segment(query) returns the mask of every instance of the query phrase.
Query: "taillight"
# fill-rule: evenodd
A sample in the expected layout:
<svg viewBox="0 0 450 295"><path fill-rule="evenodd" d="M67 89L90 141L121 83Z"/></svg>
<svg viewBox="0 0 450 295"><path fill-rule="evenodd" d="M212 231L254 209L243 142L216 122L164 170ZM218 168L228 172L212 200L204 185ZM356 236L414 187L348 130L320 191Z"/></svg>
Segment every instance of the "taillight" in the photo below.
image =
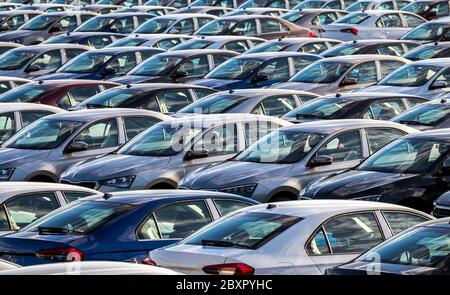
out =
<svg viewBox="0 0 450 295"><path fill-rule="evenodd" d="M310 38L314 37L313 31L312 33L310 30L309 35L309 37L312 37Z"/></svg>
<svg viewBox="0 0 450 295"><path fill-rule="evenodd" d="M143 259L142 264L153 266L157 266L156 262L147 257Z"/></svg>
<svg viewBox="0 0 450 295"><path fill-rule="evenodd" d="M203 267L203 271L208 274L223 275L253 275L254 273L254 268L248 265L241 263L229 263L225 264L211 265Z"/></svg>
<svg viewBox="0 0 450 295"><path fill-rule="evenodd" d="M75 248L65 248L61 249L42 249L36 252L36 255L38 258L60 262L67 261L79 261L83 260L84 254L83 252Z"/></svg>
<svg viewBox="0 0 450 295"><path fill-rule="evenodd" d="M349 28L345 29L341 29L340 32L347 33L352 33L350 34L356 35L358 34L358 30L354 28Z"/></svg>

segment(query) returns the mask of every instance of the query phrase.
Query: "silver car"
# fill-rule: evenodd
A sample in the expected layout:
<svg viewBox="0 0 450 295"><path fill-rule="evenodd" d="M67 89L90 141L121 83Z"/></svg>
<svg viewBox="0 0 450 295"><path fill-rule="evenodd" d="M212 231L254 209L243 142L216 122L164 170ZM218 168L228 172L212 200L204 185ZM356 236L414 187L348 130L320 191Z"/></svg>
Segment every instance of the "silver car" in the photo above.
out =
<svg viewBox="0 0 450 295"><path fill-rule="evenodd" d="M131 34L124 38L118 40L111 44L107 46L107 48L116 47L122 47L141 46L158 48L168 50L177 45L185 42L193 38L192 36L177 34Z"/></svg>
<svg viewBox="0 0 450 295"><path fill-rule="evenodd" d="M282 18L298 25L310 29L317 36L322 25L326 25L331 23L350 13L345 11L337 9L302 9L300 10L293 10L281 16Z"/></svg>
<svg viewBox="0 0 450 295"><path fill-rule="evenodd" d="M175 51L175 50L210 49L220 49L234 51L240 53L242 53L252 48L267 41L260 38L255 37L239 36L204 36L202 37L197 37L174 47L170 50Z"/></svg>
<svg viewBox="0 0 450 295"><path fill-rule="evenodd" d="M100 109L69 112L47 116L26 127L0 146L0 181L34 181L57 182L61 173L70 166L80 161L91 159L103 154L110 153L142 131L158 122L168 119L166 115L150 111L129 109Z"/></svg>
<svg viewBox="0 0 450 295"><path fill-rule="evenodd" d="M300 37L298 38L279 38L281 39L267 41L245 52L245 54L257 53L270 52L279 52L290 51L304 53L315 54L319 54L324 51L329 49L341 43L339 40L323 38L318 38Z"/></svg>
<svg viewBox="0 0 450 295"><path fill-rule="evenodd" d="M0 95L12 89L25 84L32 82L31 80L15 77L4 76L0 76Z"/></svg>
<svg viewBox="0 0 450 295"><path fill-rule="evenodd" d="M310 182L353 167L388 143L406 134L418 132L414 129L397 123L372 120L352 119L354 120L335 120L310 122L280 129L262 138L231 160L214 165L200 168L186 175L179 184L179 188L213 190L237 194L263 202L270 202L292 200L297 199L300 191Z"/></svg>
<svg viewBox="0 0 450 295"><path fill-rule="evenodd" d="M93 187L103 192L142 189L159 189L176 188L180 180L190 171L232 158L239 152L262 136L279 127L291 125L292 124L280 119L266 116L237 114L216 114L202 116L196 115L161 123L156 125L129 142L113 154L85 162L81 162L67 170L61 177L61 182Z"/></svg>
<svg viewBox="0 0 450 295"><path fill-rule="evenodd" d="M361 0L349 5L346 9L346 11L350 12L354 12L372 10L399 10L406 6L407 5L413 2L412 0Z"/></svg>

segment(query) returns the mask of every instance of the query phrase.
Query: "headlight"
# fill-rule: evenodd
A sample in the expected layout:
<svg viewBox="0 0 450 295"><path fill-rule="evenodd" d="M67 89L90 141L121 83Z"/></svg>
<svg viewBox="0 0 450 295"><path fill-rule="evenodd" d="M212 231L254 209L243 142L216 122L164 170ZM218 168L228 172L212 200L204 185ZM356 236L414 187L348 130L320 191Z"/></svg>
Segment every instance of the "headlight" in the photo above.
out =
<svg viewBox="0 0 450 295"><path fill-rule="evenodd" d="M135 178L134 174L133 176L127 176L114 178L102 181L100 183L101 186L109 186L121 188L129 188L132 184Z"/></svg>
<svg viewBox="0 0 450 295"><path fill-rule="evenodd" d="M13 173L15 169L16 168L7 168L3 169L0 169L0 181L5 181L9 180Z"/></svg>
<svg viewBox="0 0 450 295"><path fill-rule="evenodd" d="M246 197L248 197L252 196L252 195L255 190L257 186L257 184L251 184L247 185L239 186L225 188L218 190L221 192L229 193L239 195Z"/></svg>
<svg viewBox="0 0 450 295"><path fill-rule="evenodd" d="M353 198L353 200L370 201L379 202L382 197L382 195L368 195L370 196L366 196L355 198Z"/></svg>

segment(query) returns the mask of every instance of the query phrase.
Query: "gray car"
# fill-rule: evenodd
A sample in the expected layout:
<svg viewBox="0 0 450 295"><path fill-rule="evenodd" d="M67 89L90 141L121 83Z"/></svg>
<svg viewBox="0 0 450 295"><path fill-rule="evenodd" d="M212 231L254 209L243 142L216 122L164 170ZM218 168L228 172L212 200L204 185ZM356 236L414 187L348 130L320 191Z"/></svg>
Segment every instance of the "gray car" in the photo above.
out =
<svg viewBox="0 0 450 295"><path fill-rule="evenodd" d="M321 26L329 24L348 14L348 12L343 10L335 9L302 9L300 10L293 10L281 16L284 19L294 23L302 27L305 27L311 30L314 34L318 35L320 30Z"/></svg>
<svg viewBox="0 0 450 295"><path fill-rule="evenodd" d="M263 202L267 202L293 200L298 198L298 193L310 182L357 165L364 159L391 141L406 134L417 132L415 129L396 123L371 120L331 120L306 123L280 129L262 138L242 152L231 161L222 162L216 165L201 168L188 174L179 184L179 188L214 190L242 195Z"/></svg>
<svg viewBox="0 0 450 295"><path fill-rule="evenodd" d="M245 54L271 52L293 51L296 52L314 54L318 54L322 53L322 52L340 44L342 42L337 40L324 38L316 38L301 37L297 38L279 38L281 39L267 41L245 52Z"/></svg>
<svg viewBox="0 0 450 295"><path fill-rule="evenodd" d="M108 48L115 47L120 47L141 46L158 48L168 50L179 44L183 43L193 38L193 36L177 34L130 34L130 35L115 42L107 46Z"/></svg>
<svg viewBox="0 0 450 295"><path fill-rule="evenodd" d="M400 57L380 55L352 55L350 56L341 56L323 59L316 62L308 66L296 74L287 82L271 86L275 88L294 89L299 90L308 91L322 95L339 92L345 92L366 87L375 83L388 75L388 74L411 61ZM397 91L390 91L389 92L394 93Z"/></svg>
<svg viewBox="0 0 450 295"><path fill-rule="evenodd" d="M356 40L352 41L344 42L329 49L319 54L324 57L330 57L350 55L371 54L376 54L396 56L401 56L405 53L419 46L420 44L416 42L403 40L370 39L372 40ZM408 57L402 56L408 59Z"/></svg>
<svg viewBox="0 0 450 295"><path fill-rule="evenodd" d="M266 40L259 38L255 37L239 36L204 36L195 38L183 43L176 46L171 49L173 51L179 50L208 49L219 49L228 50L240 53L246 52L248 50L255 47L256 45L264 43Z"/></svg>
<svg viewBox="0 0 450 295"><path fill-rule="evenodd" d="M192 116L161 123L156 125L129 142L113 154L102 157L92 161L78 163L66 171L61 177L62 182L92 187L104 192L124 190L176 188L180 180L189 172L195 169L230 159L260 137L279 127L287 126L292 124L282 120L268 116L233 114L216 114L214 115Z"/></svg>
<svg viewBox="0 0 450 295"><path fill-rule="evenodd" d="M391 121L407 125L414 128L421 130L430 130L437 129L450 128L450 100L446 99L440 100L435 100L425 103L423 103L393 118Z"/></svg>
<svg viewBox="0 0 450 295"><path fill-rule="evenodd" d="M32 81L27 79L15 77L1 76L0 77L0 95L12 89L25 84L32 82Z"/></svg>
<svg viewBox="0 0 450 295"><path fill-rule="evenodd" d="M61 173L70 166L82 160L91 160L97 156L111 152L142 131L158 122L168 119L165 115L151 111L128 109L102 109L98 110L86 110L62 113L48 116L39 120L23 129L3 144L0 150L0 173L3 181L34 181L57 182Z"/></svg>
<svg viewBox="0 0 450 295"><path fill-rule="evenodd" d="M211 21L216 19L218 17L208 14L203 14L188 13L184 14L172 14L161 16L155 17L147 21L133 31L133 33L160 34L165 33L174 34L184 34L191 35L200 28Z"/></svg>

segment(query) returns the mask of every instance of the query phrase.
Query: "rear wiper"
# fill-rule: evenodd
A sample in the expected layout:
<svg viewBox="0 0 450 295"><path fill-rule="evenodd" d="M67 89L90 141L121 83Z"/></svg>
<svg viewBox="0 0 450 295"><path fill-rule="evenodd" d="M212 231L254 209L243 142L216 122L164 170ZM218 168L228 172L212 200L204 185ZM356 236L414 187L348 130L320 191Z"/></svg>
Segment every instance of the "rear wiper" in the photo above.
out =
<svg viewBox="0 0 450 295"><path fill-rule="evenodd" d="M54 233L58 233L65 234L70 233L83 234L83 232L78 230L72 230L64 228L52 227L38 227L39 234Z"/></svg>
<svg viewBox="0 0 450 295"><path fill-rule="evenodd" d="M432 124L421 122L414 120L400 120L399 122L402 124L419 125L429 126L433 126Z"/></svg>
<svg viewBox="0 0 450 295"><path fill-rule="evenodd" d="M203 246L213 246L222 247L239 248L243 248L250 249L251 247L247 245L240 244L227 241L215 240L203 240L201 241Z"/></svg>
<svg viewBox="0 0 450 295"><path fill-rule="evenodd" d="M296 114L296 118L298 119L307 118L320 119L324 119L324 117L318 115L310 114Z"/></svg>

